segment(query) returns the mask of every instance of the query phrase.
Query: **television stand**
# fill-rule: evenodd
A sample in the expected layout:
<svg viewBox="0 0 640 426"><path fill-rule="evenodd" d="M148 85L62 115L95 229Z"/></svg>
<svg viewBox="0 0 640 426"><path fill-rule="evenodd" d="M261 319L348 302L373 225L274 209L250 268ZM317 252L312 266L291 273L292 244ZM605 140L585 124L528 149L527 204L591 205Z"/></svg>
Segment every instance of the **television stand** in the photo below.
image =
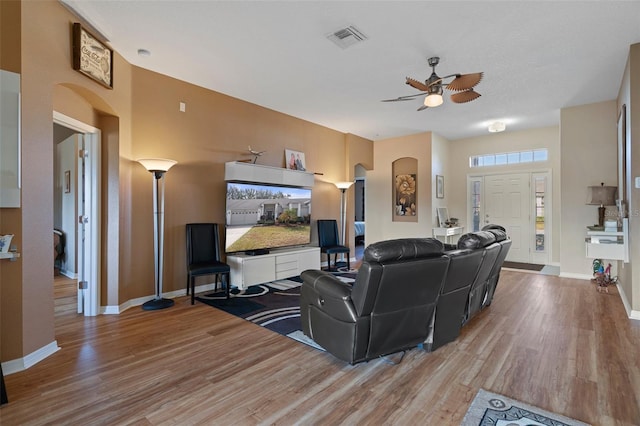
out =
<svg viewBox="0 0 640 426"><path fill-rule="evenodd" d="M230 267L230 284L236 286L241 290L253 285L266 283L277 280L297 276L306 269L320 269L320 247L303 246L294 248L272 249L270 253L258 256L245 253L238 253L227 256L227 263Z"/></svg>
<svg viewBox="0 0 640 426"><path fill-rule="evenodd" d="M251 256L255 256L268 254L270 253L269 249L257 249L255 250L249 250L244 252L246 255Z"/></svg>

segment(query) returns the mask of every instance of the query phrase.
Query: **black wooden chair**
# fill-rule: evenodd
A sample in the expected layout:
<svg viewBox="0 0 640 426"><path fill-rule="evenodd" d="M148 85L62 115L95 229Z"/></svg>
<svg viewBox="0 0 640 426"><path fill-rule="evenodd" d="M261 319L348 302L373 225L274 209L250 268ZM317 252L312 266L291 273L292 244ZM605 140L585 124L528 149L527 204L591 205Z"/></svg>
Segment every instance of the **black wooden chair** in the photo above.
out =
<svg viewBox="0 0 640 426"><path fill-rule="evenodd" d="M215 290L217 290L218 282L218 276L221 275L221 282L225 288L226 299L230 297L230 269L229 265L221 261L220 257L218 224L214 223L192 223L186 225L187 255L187 296L191 290L191 304L195 304L195 276L215 275Z"/></svg>
<svg viewBox="0 0 640 426"><path fill-rule="evenodd" d="M327 254L327 261L328 269L331 270L331 254L334 254L334 265L337 269L337 255L341 253L346 253L347 265L347 269L350 270L350 251L349 247L340 244L339 237L338 228L336 220L317 220L318 236L319 246L321 250L321 263L322 261L322 253Z"/></svg>

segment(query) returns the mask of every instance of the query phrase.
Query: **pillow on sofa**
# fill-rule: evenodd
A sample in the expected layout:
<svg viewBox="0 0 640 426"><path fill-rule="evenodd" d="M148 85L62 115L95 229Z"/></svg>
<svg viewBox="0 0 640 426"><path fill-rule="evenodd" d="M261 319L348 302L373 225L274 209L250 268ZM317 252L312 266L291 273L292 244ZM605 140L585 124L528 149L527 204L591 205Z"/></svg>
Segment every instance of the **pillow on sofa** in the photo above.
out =
<svg viewBox="0 0 640 426"><path fill-rule="evenodd" d="M380 263L388 261L401 260L424 257L432 257L442 255L444 250L444 246L442 242L433 238L404 238L381 241L371 244L365 249L364 256L364 261L368 262L372 261Z"/></svg>
<svg viewBox="0 0 640 426"><path fill-rule="evenodd" d="M498 229L489 229L485 232L489 232L492 233L495 237L497 242L500 242L505 240L508 238L506 232L502 230Z"/></svg>
<svg viewBox="0 0 640 426"><path fill-rule="evenodd" d="M493 230L500 230L504 232L506 232L506 230L503 226L495 224L487 224L489 225L485 225L482 229L482 231Z"/></svg>
<svg viewBox="0 0 640 426"><path fill-rule="evenodd" d="M475 232L464 234L459 238L457 246L458 249L478 249L487 246L496 242L496 236L492 233L488 231L478 231Z"/></svg>

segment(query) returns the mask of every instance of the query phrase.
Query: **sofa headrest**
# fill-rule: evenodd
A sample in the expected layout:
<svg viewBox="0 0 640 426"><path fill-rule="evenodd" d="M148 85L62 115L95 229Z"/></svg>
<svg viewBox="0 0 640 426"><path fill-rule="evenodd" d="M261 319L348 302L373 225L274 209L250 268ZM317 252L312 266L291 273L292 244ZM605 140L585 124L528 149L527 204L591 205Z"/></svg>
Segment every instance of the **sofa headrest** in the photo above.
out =
<svg viewBox="0 0 640 426"><path fill-rule="evenodd" d="M489 225L485 225L482 229L482 231L492 230L493 229L500 230L504 232L506 232L506 230L503 226L495 224L487 224Z"/></svg>
<svg viewBox="0 0 640 426"><path fill-rule="evenodd" d="M496 242L496 236L492 233L488 231L478 231L464 234L460 237L457 245L458 249L476 249L488 246Z"/></svg>
<svg viewBox="0 0 640 426"><path fill-rule="evenodd" d="M433 238L405 238L401 239L396 239L381 241L371 244L365 249L364 256L364 261L384 262L390 261L439 256L443 254L444 246L442 242Z"/></svg>
<svg viewBox="0 0 640 426"><path fill-rule="evenodd" d="M502 230L498 229L489 229L486 231L492 233L495 237L497 242L500 242L505 240L508 238L506 232Z"/></svg>

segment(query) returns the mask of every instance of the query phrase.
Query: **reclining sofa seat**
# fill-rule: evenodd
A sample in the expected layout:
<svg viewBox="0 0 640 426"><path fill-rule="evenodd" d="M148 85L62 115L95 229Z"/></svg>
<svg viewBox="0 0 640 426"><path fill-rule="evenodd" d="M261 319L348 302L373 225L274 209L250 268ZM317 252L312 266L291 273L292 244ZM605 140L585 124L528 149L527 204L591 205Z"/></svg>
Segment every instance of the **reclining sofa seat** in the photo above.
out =
<svg viewBox="0 0 640 426"><path fill-rule="evenodd" d="M508 253L512 243L506 233L505 228L499 225L492 224L483 227L483 230L491 233L496 237L496 242L500 244L501 248L493 269L490 274L487 285L487 290L485 298L483 301L482 308L488 307L491 303L499 280L500 271Z"/></svg>
<svg viewBox="0 0 640 426"><path fill-rule="evenodd" d="M433 351L444 345L453 341L459 336L465 316L470 291L484 258L485 253L483 244L492 244L490 239L487 235L486 241L482 238L463 238L460 245L465 248L444 251L446 256L450 259L448 271L436 307L432 329L430 337L424 344L425 350Z"/></svg>
<svg viewBox="0 0 640 426"><path fill-rule="evenodd" d="M365 249L363 263L352 286L341 281L326 271L308 270L300 274L303 281L301 292L301 318L303 333L338 358L353 364L394 353L417 346L427 339L436 304L448 269L449 258L443 255L443 243L433 238L408 238L376 242Z"/></svg>
<svg viewBox="0 0 640 426"><path fill-rule="evenodd" d="M473 318L482 308L485 298L487 290L488 282L497 260L502 246L496 242L495 235L488 231L477 231L462 235L458 241L458 248L463 249L467 248L480 250L482 254L482 260L479 268L471 286L465 311L463 325Z"/></svg>

